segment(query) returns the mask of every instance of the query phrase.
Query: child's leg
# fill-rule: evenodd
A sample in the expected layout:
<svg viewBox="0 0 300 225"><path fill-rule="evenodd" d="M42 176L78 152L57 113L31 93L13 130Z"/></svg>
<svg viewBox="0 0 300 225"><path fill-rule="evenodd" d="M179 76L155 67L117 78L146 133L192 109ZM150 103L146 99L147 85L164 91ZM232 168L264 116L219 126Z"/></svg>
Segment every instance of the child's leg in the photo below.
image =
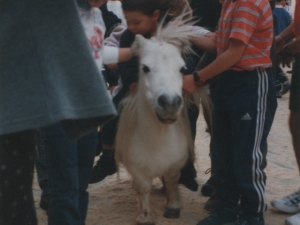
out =
<svg viewBox="0 0 300 225"><path fill-rule="evenodd" d="M230 205L232 190L228 189L232 182L236 182L235 192L238 187L238 195L234 198L241 196L241 202L244 214L253 216L260 215L260 217L267 207L264 196L265 182L265 175L262 170L262 163L266 140L268 134L272 124L277 104L275 94L273 77L269 70L257 70L245 72L228 72L227 76L222 76L223 80L218 80L218 85L223 87L218 89L216 95L223 95L227 100L226 111L228 118L227 130L222 130L224 137L226 132L231 135L225 138L230 142L230 150L227 151L230 156L230 165L232 169L232 173L230 179L221 177L222 172L219 168L217 172L218 186L218 191L220 204ZM216 161L217 156L219 156L220 150L213 153L215 166L219 167L220 161ZM221 98L214 104L217 109L224 99ZM221 123L224 118L217 121L213 120L214 123ZM213 129L214 133L220 131Z"/></svg>
<svg viewBox="0 0 300 225"><path fill-rule="evenodd" d="M235 174L238 180L241 197L241 202L244 214L254 215L257 213L262 213L268 208L264 196L266 177L262 169L262 165L263 157L266 145L266 140L272 125L277 105L275 94L273 76L269 69L265 70L258 69L251 74L253 83L257 85L256 90L253 90L253 94L247 93L243 96L239 97L241 101L249 101L249 105L253 101L253 105L247 106L243 109L241 109L240 114L232 113L235 118L232 118L233 125L235 128L232 135L235 136L234 146ZM240 121L236 120L237 116L243 115ZM246 115L250 115L251 121Z"/></svg>
<svg viewBox="0 0 300 225"><path fill-rule="evenodd" d="M37 223L32 192L32 186L34 167L35 145L36 147L35 138L35 131L26 131L0 136L0 225L36 225Z"/></svg>
<svg viewBox="0 0 300 225"><path fill-rule="evenodd" d="M89 182L90 184L96 183L101 181L107 176L116 173L116 165L114 157L114 143L117 129L117 125L119 117L116 117L104 125L102 129L102 153L93 170L92 176Z"/></svg>
<svg viewBox="0 0 300 225"><path fill-rule="evenodd" d="M117 116L102 127L102 153L93 170L92 177L89 183L93 184L94 183L100 182L102 180L107 176L116 173L116 165L114 157L114 147L115 139L117 131L117 127L119 119L119 116ZM128 93L123 90L122 90L112 99L115 105L117 109L119 104L122 101L127 94Z"/></svg>
<svg viewBox="0 0 300 225"><path fill-rule="evenodd" d="M230 119L229 112L227 111L228 105L226 104L222 104L214 100L214 106L212 114L213 126L213 130L211 140L211 154L212 166L214 169L215 183L216 181L217 197L218 204L217 206L220 210L225 208L232 212L232 217L234 217L238 202L239 197L236 180L234 176L233 165L231 134Z"/></svg>

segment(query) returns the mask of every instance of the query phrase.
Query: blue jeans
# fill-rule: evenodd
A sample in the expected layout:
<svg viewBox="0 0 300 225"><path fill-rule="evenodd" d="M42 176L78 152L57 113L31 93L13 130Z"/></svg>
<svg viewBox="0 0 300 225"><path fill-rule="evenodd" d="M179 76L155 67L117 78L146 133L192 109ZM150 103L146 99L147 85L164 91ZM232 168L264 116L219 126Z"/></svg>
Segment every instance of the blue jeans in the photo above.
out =
<svg viewBox="0 0 300 225"><path fill-rule="evenodd" d="M48 172L49 194L48 217L48 225L81 225L85 224L88 205L88 198L89 198L87 190L89 180L90 180L93 168L93 164L97 143L97 130L75 141L70 141L65 134L60 124L54 124L40 129L41 138L43 138L46 156L46 163Z"/></svg>

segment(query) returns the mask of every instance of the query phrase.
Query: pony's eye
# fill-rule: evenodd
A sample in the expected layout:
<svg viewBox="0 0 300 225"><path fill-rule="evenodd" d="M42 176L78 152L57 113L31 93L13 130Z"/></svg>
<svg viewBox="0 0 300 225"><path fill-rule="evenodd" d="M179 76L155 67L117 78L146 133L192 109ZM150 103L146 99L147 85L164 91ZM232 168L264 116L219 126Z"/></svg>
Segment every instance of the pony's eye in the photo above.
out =
<svg viewBox="0 0 300 225"><path fill-rule="evenodd" d="M187 70L187 68L188 67L184 66L180 69L180 73L185 74L186 74Z"/></svg>
<svg viewBox="0 0 300 225"><path fill-rule="evenodd" d="M142 65L142 68L145 73L148 73L150 70L148 66L144 65Z"/></svg>

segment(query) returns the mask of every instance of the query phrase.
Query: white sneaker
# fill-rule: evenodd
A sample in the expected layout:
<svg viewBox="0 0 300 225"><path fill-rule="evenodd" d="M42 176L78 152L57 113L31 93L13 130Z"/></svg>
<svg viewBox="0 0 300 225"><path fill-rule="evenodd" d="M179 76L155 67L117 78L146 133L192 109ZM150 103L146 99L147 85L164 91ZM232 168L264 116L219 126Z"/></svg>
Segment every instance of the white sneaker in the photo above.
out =
<svg viewBox="0 0 300 225"><path fill-rule="evenodd" d="M289 217L285 220L286 225L300 225L300 213L298 213L294 215Z"/></svg>
<svg viewBox="0 0 300 225"><path fill-rule="evenodd" d="M283 212L288 213L296 213L300 212L300 190L297 191L283 198L279 198L272 201L271 200L271 205L275 208ZM300 223L298 224L300 225Z"/></svg>

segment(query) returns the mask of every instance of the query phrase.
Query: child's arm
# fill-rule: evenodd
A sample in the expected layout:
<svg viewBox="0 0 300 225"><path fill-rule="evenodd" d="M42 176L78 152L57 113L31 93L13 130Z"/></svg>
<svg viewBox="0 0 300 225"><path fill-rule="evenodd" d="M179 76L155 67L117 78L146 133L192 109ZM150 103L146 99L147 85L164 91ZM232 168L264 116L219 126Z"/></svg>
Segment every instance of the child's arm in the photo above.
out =
<svg viewBox="0 0 300 225"><path fill-rule="evenodd" d="M300 53L300 37L296 39L288 44L286 44L281 52L277 53L277 63L282 65L284 67L286 66L290 68L290 65L293 59L296 54Z"/></svg>
<svg viewBox="0 0 300 225"><path fill-rule="evenodd" d="M216 53L216 40L215 40L207 35L205 36L197 36L193 37L191 41L193 45L194 45L204 50L212 53Z"/></svg>
<svg viewBox="0 0 300 225"><path fill-rule="evenodd" d="M132 58L128 61L121 63L118 64L118 69L122 83L123 83L123 88L124 90L128 89L129 90L132 83L134 83L138 81L138 72L139 70L138 63L139 65L137 56L132 56ZM122 48L126 48L131 46L134 41L135 37L134 33L133 35L129 30L126 30L123 34L120 40L120 47Z"/></svg>
<svg viewBox="0 0 300 225"><path fill-rule="evenodd" d="M228 49L222 54L218 57L210 64L198 72L198 75L202 81L206 81L223 72L230 69L233 66L239 61L243 54L246 48L246 44L244 42L237 39L230 39L230 44ZM191 93L195 91L197 87L195 82L194 81L193 75L185 75L187 76L183 76L183 90L188 93Z"/></svg>
<svg viewBox="0 0 300 225"><path fill-rule="evenodd" d="M194 35L191 40L192 44L204 50L212 53L216 53L216 39L217 41L216 33L211 32L208 30L204 28L197 26L187 26L187 30L188 28Z"/></svg>
<svg viewBox="0 0 300 225"><path fill-rule="evenodd" d="M293 29L294 23L293 23L289 26L278 35L275 38L276 47L276 51L277 53L281 51L287 43L289 43L294 37Z"/></svg>
<svg viewBox="0 0 300 225"><path fill-rule="evenodd" d="M124 62L130 60L131 58L131 52L130 48L121 48L110 46L104 46L103 51L103 64L108 65L112 64L116 64L120 62Z"/></svg>
<svg viewBox="0 0 300 225"><path fill-rule="evenodd" d="M119 64L121 62L125 62L130 60L132 56L132 53L130 48L120 48L119 51L119 55L118 60Z"/></svg>

